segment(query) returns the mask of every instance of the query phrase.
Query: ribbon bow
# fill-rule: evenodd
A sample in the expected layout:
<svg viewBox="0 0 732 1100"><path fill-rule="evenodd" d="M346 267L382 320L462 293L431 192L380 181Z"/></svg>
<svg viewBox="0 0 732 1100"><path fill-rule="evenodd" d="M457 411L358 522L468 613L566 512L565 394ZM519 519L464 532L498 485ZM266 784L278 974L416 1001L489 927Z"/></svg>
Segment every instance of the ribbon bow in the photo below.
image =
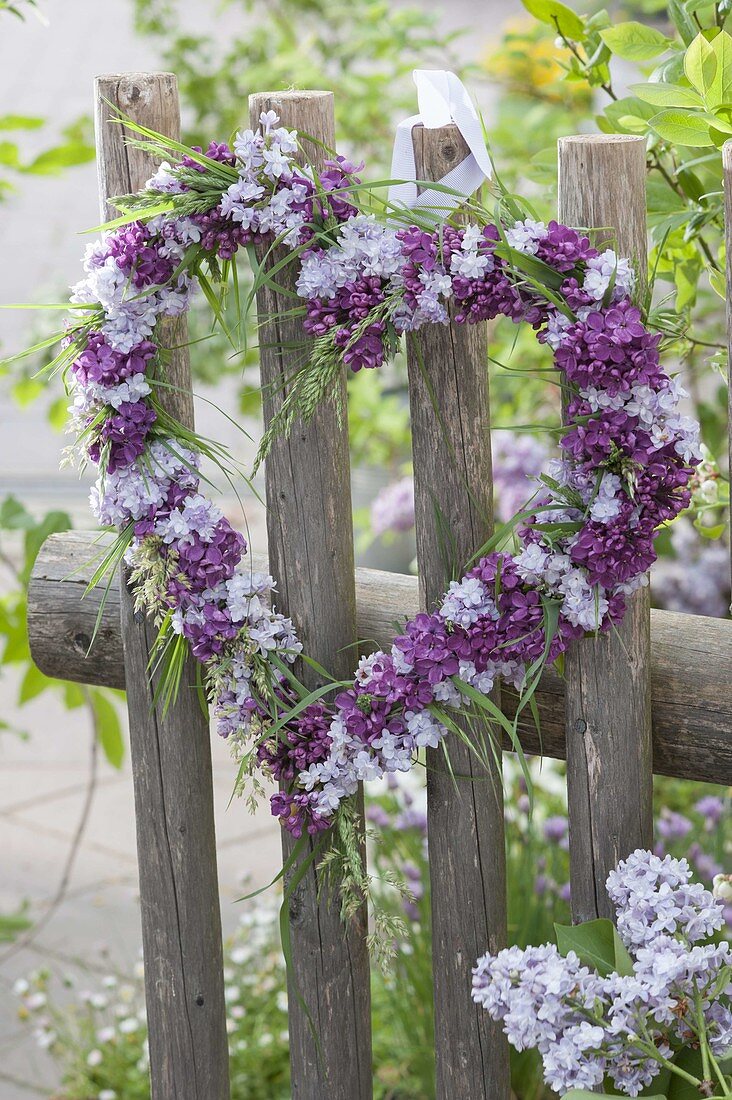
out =
<svg viewBox="0 0 732 1100"><path fill-rule="evenodd" d="M442 70L416 70L412 73L417 90L419 113L404 120L397 127L393 151L391 178L405 181L390 186L389 201L394 205L417 209L427 207L444 215L456 207L492 175L492 166L483 135L482 127L474 105L462 82L453 72ZM429 189L418 195L412 132L414 126L421 123L429 129L446 125L455 122L471 153L459 164L438 181L440 185L452 189L456 194Z"/></svg>

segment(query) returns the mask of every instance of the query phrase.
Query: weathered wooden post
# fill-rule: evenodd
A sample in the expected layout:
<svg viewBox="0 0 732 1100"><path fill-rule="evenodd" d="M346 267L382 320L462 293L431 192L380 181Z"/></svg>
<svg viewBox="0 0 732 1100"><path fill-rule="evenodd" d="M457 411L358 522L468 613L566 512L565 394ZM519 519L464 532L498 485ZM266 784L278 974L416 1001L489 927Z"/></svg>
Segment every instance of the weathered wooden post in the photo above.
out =
<svg viewBox="0 0 732 1100"><path fill-rule="evenodd" d="M597 638L587 638L571 646L566 657L566 719L571 895L573 918L575 922L614 915L604 886L609 872L636 847L652 848L652 752L650 690L650 600L647 586L629 599L625 619L617 629ZM645 140L637 136L583 135L559 140L559 219L567 225L600 230L592 236L597 247L614 247L619 256L631 258L637 272L640 294L646 282L647 244L645 193Z"/></svg>
<svg viewBox="0 0 732 1100"><path fill-rule="evenodd" d="M224 1003L222 945L216 858L209 722L197 702L195 660L188 660L177 698L165 713L154 705L147 664L156 629L134 610L133 599L123 575L120 587L122 635L135 801L152 1097L157 1100L229 1100L228 1049ZM179 109L176 77L164 72L99 76L96 82L96 126L102 218L118 214L107 200L140 189L157 167L150 155L125 143L130 134L117 122L112 122L115 110L160 133L179 140ZM159 324L156 336L170 351L166 363L166 381L176 387L162 391L168 409L189 428L194 424L185 319Z"/></svg>
<svg viewBox="0 0 732 1100"><path fill-rule="evenodd" d="M503 1100L509 1096L508 1047L500 1029L469 997L471 969L480 954L506 946L506 879L501 768L495 766L489 775L458 737L450 736L449 753L453 772L466 778L456 780L448 773L442 750L427 750L428 839L431 880L437 1093L439 1100L469 1097L473 1100ZM485 542L492 530L492 478L489 415L486 325L456 325L429 325L407 343L415 480L416 537L421 607L432 609L453 578L459 578L472 554ZM456 125L439 128L414 127L413 134L417 179L438 181L470 153Z"/></svg>
<svg viewBox="0 0 732 1100"><path fill-rule="evenodd" d="M339 422L334 401L323 402L307 426L296 423L289 439L276 439L266 462L267 525L270 569L278 584L278 607L292 617L306 651L339 680L352 677L355 657L356 617L348 426ZM300 1100L365 1100L372 1096L369 958L366 943L367 917L364 905L347 929L340 920L337 884L330 898L318 895L318 876L312 866L290 902L293 963L289 986L289 1012L292 1095ZM265 424L269 423L286 396L288 378L307 361L309 345L299 320L284 316L292 310L292 299L265 286L259 293L261 383ZM309 163L318 168L335 144L333 96L329 91L259 93L250 98L251 126L257 128L261 112L275 110L283 125L300 133ZM291 292L295 287L297 265L290 265L276 272L276 282ZM321 681L305 664L298 670L307 686L314 687ZM307 1005L323 1052L321 1057L298 992ZM283 854L286 859L293 849L293 839L283 830ZM281 248L270 254L267 263L275 263L282 253ZM345 402L345 369L338 381Z"/></svg>

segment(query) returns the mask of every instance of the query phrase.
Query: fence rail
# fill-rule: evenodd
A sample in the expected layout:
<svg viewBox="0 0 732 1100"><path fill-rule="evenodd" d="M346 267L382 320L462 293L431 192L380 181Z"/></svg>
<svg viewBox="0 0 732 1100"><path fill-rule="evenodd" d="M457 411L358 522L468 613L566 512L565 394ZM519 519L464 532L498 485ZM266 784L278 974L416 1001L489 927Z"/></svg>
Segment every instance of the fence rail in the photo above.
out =
<svg viewBox="0 0 732 1100"><path fill-rule="evenodd" d="M687 780L732 784L732 625L729 621L651 609L651 676L653 773ZM100 549L99 535L76 531L52 535L41 548L31 579L28 596L28 621L33 659L46 675L121 689L126 688L119 618L119 591L116 585L109 591L94 649L86 655L104 592L102 584L83 597L95 567L89 564ZM417 578L360 567L355 569L357 636L387 650L395 636L394 621L414 617L420 609ZM541 753L551 759L566 759L565 714L566 684L553 669L546 669L537 693L541 722L541 742L529 715L519 727L523 748L532 755ZM509 718L515 713L516 694L504 685L501 699ZM253 553L253 565L258 571L270 568L266 554Z"/></svg>
<svg viewBox="0 0 732 1100"><path fill-rule="evenodd" d="M153 1100L226 1100L229 1094L208 725L193 698L193 669L177 702L165 716L154 709L145 666L153 633L134 611L124 576L110 590L93 650L86 655L103 594L99 585L81 600L100 548L96 536L74 532L50 537L38 556L28 592L28 624L32 655L42 672L67 679L127 689L136 804ZM448 326L421 332L408 348L420 579L353 568L347 431L327 402L308 426L296 425L289 441L277 440L266 466L269 560L254 554L254 568L269 567L278 582L281 608L292 616L307 651L340 678L350 674L356 637L388 648L396 622L432 605L491 529L492 506L485 326ZM578 919L606 913L603 883L610 867L636 847L651 844L651 774L732 783L732 623L649 610L648 593L637 594L620 632L574 644L567 657L567 681L547 669L536 696L541 716L540 738L529 716L519 724L524 750L567 759L573 914ZM477 955L505 943L506 896L502 798L497 772L455 788L438 756L428 758L428 826L434 933L435 1035L438 1100L507 1100L510 1088L507 1048L501 1033L469 1001L469 972ZM321 1059L298 997L290 996L292 1095L301 1100L368 1100L372 1093L369 975L365 911L346 929L335 906L319 893L313 868L290 900L295 983L304 995L322 1046ZM564 222L592 229L645 270L644 143L634 137L583 136L560 141L560 216ZM151 170L143 156L124 147L124 128L107 126L110 100L145 125L177 136L177 91L171 74L132 74L100 78L97 99L101 199L140 187ZM263 289L257 302L263 326L261 361L265 422L282 400L302 331L271 289ZM332 95L324 92L261 93L250 98L252 118L273 107L285 124L317 139L307 153L314 162L334 140ZM464 156L461 137L450 127L413 131L419 179L438 178ZM179 330L171 370L189 396L191 380ZM473 769L473 756L454 738L450 750L454 768ZM501 702L510 716L517 707L516 693L504 686ZM179 413L190 424L193 405L188 395ZM732 177L732 154L725 148L725 171ZM304 680L316 687L312 669L301 669Z"/></svg>

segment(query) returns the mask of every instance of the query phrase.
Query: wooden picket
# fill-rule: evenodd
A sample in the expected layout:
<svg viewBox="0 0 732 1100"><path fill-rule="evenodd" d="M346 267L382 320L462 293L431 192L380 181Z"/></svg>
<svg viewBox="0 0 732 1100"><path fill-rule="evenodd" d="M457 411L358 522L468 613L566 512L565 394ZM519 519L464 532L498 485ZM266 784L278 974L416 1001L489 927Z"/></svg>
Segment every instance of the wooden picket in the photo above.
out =
<svg viewBox="0 0 732 1100"><path fill-rule="evenodd" d="M339 680L351 676L356 652L356 617L348 428L339 419L334 399L323 402L306 428L296 422L288 439L276 438L266 462L267 525L270 568L277 582L279 608L294 619L306 652ZM365 1100L372 1095L369 957L366 943L367 917L364 905L347 928L341 921L336 883L318 899L318 875L313 865L289 902L293 957L289 986L290 1052L293 1096L303 1100L320 1100L327 1096L349 1100ZM260 368L265 424L269 422L286 397L288 380L307 361L309 345L299 321L288 318L297 269L290 264L277 272L275 280L284 294L265 286L258 293ZM275 110L282 124L314 140L303 142L308 161L318 167L335 143L334 103L331 92L307 91L257 94L250 97L251 126L256 129L261 112ZM304 685L314 689L323 682L306 664L297 668ZM283 856L289 857L294 839L283 829ZM326 1057L320 1059L303 997ZM284 250L266 250L266 264L275 265ZM345 367L339 381L345 405Z"/></svg>
<svg viewBox="0 0 732 1100"><path fill-rule="evenodd" d="M87 655L89 635L101 600L99 587L81 603L94 547L90 536L75 532L51 537L39 553L28 593L28 633L36 664L51 676L127 688L135 791L153 1100L226 1100L229 1093L208 725L194 697L192 665L178 700L164 716L153 706L146 665L153 632L134 612L124 575L103 609L96 647ZM353 671L355 638L369 637L385 648L394 636L394 621L433 604L492 529L492 503L486 335L484 326L449 326L425 329L407 345L414 451L419 587L414 579L354 568L347 429L327 401L309 425L296 424L289 440L277 440L266 463L269 560L253 557L256 569L269 565L279 587L278 605L293 618L306 651L340 679ZM650 846L652 773L732 783L732 624L651 611L646 589L633 598L628 616L618 632L573 644L566 661L566 682L547 669L536 696L542 716L542 745L528 715L518 724L524 750L567 759L573 914L576 920L608 914L603 882L612 866L637 846ZM450 738L452 779L439 752L428 752L428 828L434 946L436 1082L438 1100L509 1100L508 1049L499 1030L469 1000L470 969L479 953L500 948L506 941L506 872L500 768L486 774L464 743ZM300 1100L367 1100L372 1094L370 995L365 910L346 929L332 899L320 894L313 867L289 899L293 961L290 985L292 1095ZM560 220L590 230L645 269L644 143L641 138L585 135L560 141ZM140 187L152 170L146 156L124 145L124 127L107 125L111 102L142 123L177 137L177 90L171 74L129 74L98 79L98 142L102 199ZM280 408L292 372L308 355L302 328L288 313L294 273L287 268L276 273L283 295L268 286L259 292L261 367L265 422ZM264 110L275 109L285 125L310 135L307 156L316 165L335 143L332 94L325 92L287 92L251 96L252 125ZM456 127L413 131L418 178L437 179L462 159L466 150ZM185 423L193 423L183 322L175 322L169 371L182 392L175 409ZM516 711L515 691L504 688L501 701L509 715ZM726 179L732 190L732 145L724 150ZM311 667L299 671L311 688L320 682ZM284 834L283 856L291 854L293 841ZM712 652L716 660L703 665L698 656Z"/></svg>
<svg viewBox="0 0 732 1100"><path fill-rule="evenodd" d="M451 775L441 748L427 750L427 826L431 889L437 1097L465 1097L504 1100L509 1094L508 1047L499 1027L465 995L475 960L485 949L499 950L506 943L506 880L502 785L500 771L491 756L489 772L466 745L453 735L449 748ZM432 609L452 580L461 578L467 561L492 533L492 482L489 416L486 325L427 325L406 343L415 477L415 514L420 602L423 609ZM456 125L437 128L414 127L413 134L417 180L440 180L470 152ZM470 737L470 726L463 722L464 733Z"/></svg>
<svg viewBox="0 0 732 1100"><path fill-rule="evenodd" d="M152 1099L228 1100L229 1094L228 1046L224 1000L222 936L217 873L209 722L199 706L194 658L189 656L177 698L167 710L154 702L154 684L149 683L149 658L157 629L136 611L123 569L120 586L121 620L135 802L146 996L149 1030ZM108 199L141 189L158 166L153 156L129 144L130 133L116 120L119 113L179 141L179 108L176 76L167 73L104 75L96 81L96 125L101 212L103 220L117 216ZM185 318L163 321L159 339L167 352L165 401L168 411L190 429L193 425L193 403Z"/></svg>
<svg viewBox="0 0 732 1100"><path fill-rule="evenodd" d="M613 916L605 885L609 873L621 859L637 848L652 848L652 750L650 690L650 602L648 586L629 598L627 614L618 628L601 637L585 639L571 646L566 656L566 726L571 896L572 913L574 921ZM645 185L645 141L642 137L618 135L582 135L559 140L559 220L568 225L594 230L593 241L598 248L611 247L633 261L638 275L637 295L644 293L647 252Z"/></svg>

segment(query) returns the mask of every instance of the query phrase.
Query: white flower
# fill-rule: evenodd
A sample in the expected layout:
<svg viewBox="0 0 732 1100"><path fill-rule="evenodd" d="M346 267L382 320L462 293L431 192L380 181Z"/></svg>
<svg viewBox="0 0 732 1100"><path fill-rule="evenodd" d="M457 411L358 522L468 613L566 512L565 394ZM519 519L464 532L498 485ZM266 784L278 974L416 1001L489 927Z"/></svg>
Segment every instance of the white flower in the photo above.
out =
<svg viewBox="0 0 732 1100"><path fill-rule="evenodd" d="M617 257L616 253L609 249L597 257L590 258L587 262L587 269L582 288L596 301L602 301L614 277L613 301L624 297L632 291L635 279L629 260Z"/></svg>
<svg viewBox="0 0 732 1100"><path fill-rule="evenodd" d="M93 1049L88 1053L86 1060L87 1064L91 1067L99 1066L103 1060L103 1053L98 1049Z"/></svg>
<svg viewBox="0 0 732 1100"><path fill-rule="evenodd" d="M356 682L365 687L371 681L374 665L385 657L383 651L377 651L369 655L362 656L359 660L355 676Z"/></svg>
<svg viewBox="0 0 732 1100"><path fill-rule="evenodd" d="M280 179L284 174L289 174L291 161L279 145L274 145L269 149L263 150L264 166L264 172L270 179Z"/></svg>
<svg viewBox="0 0 732 1100"><path fill-rule="evenodd" d="M57 1032L44 1028L39 1028L34 1030L33 1034L36 1041L37 1046L42 1049L49 1049L55 1042L57 1038Z"/></svg>
<svg viewBox="0 0 732 1100"><path fill-rule="evenodd" d="M539 584L542 578L546 562L549 556L547 552L537 543L529 543L513 560L522 579L533 584Z"/></svg>
<svg viewBox="0 0 732 1100"><path fill-rule="evenodd" d="M405 718L408 731L414 738L415 745L420 748L425 747L436 748L447 732L446 728L427 710L417 712L405 711Z"/></svg>
<svg viewBox="0 0 732 1100"><path fill-rule="evenodd" d="M492 269L493 259L490 255L471 252L454 252L451 257L450 266L451 274L470 279L478 279L488 270Z"/></svg>
<svg viewBox="0 0 732 1100"><path fill-rule="evenodd" d="M539 243L548 233L545 223L528 218L522 221L517 221L513 227L506 230L506 238L510 247L525 254L535 255L538 250Z"/></svg>
<svg viewBox="0 0 732 1100"><path fill-rule="evenodd" d="M726 902L732 902L732 875L718 874L713 877L713 896Z"/></svg>
<svg viewBox="0 0 732 1100"><path fill-rule="evenodd" d="M264 133L268 134L274 126L276 126L279 121L279 117L274 110L269 110L269 111L261 113L259 121Z"/></svg>
<svg viewBox="0 0 732 1100"><path fill-rule="evenodd" d="M383 770L377 759L366 750L362 750L356 756L353 762L356 775L359 781L369 782L381 778L383 774Z"/></svg>
<svg viewBox="0 0 732 1100"><path fill-rule="evenodd" d="M622 507L621 480L617 475L605 471L602 477L598 490L590 507L590 516L593 521L606 523L618 515Z"/></svg>
<svg viewBox="0 0 732 1100"><path fill-rule="evenodd" d="M145 184L145 189L155 191L167 193L181 193L182 187L169 162L163 161L154 174Z"/></svg>

